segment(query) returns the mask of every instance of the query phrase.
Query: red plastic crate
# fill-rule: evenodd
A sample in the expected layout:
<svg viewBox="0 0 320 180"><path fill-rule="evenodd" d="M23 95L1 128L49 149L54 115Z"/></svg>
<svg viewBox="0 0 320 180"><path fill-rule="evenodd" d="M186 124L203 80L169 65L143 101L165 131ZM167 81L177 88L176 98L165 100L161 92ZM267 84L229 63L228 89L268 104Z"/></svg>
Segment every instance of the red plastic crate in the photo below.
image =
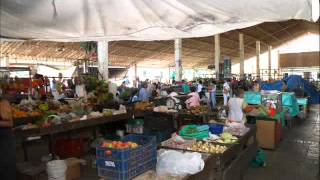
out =
<svg viewBox="0 0 320 180"><path fill-rule="evenodd" d="M84 138L68 139L64 139L58 139L54 141L53 146L53 152L61 158L78 157L79 157L83 156L85 153L85 146L87 142L88 141Z"/></svg>

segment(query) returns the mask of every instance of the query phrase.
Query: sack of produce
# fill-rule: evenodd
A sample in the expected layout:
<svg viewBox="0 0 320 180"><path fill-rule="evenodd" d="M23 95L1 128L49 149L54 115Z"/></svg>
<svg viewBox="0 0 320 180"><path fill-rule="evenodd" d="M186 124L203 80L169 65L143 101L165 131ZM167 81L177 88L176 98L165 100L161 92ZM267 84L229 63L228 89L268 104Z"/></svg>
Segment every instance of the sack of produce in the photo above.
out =
<svg viewBox="0 0 320 180"><path fill-rule="evenodd" d="M180 176L184 176L190 174L195 174L203 170L204 166L204 162L200 153L194 152L193 153L187 152L185 153L177 151L172 150L168 150L159 155L157 165L157 174L162 175Z"/></svg>
<svg viewBox="0 0 320 180"><path fill-rule="evenodd" d="M183 137L183 138L190 139L194 139L201 140L209 137L209 127L205 127L204 129L201 125L200 127L196 125L188 125L184 127L184 128L179 131L179 135Z"/></svg>

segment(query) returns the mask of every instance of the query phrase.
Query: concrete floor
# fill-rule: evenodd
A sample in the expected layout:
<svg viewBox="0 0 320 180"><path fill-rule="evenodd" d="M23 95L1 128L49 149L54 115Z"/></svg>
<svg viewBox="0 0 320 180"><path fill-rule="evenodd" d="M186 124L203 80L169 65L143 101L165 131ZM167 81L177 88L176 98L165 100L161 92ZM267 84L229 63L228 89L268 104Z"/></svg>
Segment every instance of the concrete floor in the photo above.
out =
<svg viewBox="0 0 320 180"><path fill-rule="evenodd" d="M284 137L276 150L272 151L264 150L267 157L267 166L263 168L249 168L245 174L244 180L319 180L319 148L320 126L320 114L319 110L320 106L313 106L310 111L309 116L306 120L300 120L295 124L293 128L284 130ZM89 167L82 167L82 176L79 180L95 180L99 179L97 175L97 170ZM46 175L42 175L40 179L47 179ZM40 149L34 149L34 151L29 152L39 152Z"/></svg>
<svg viewBox="0 0 320 180"><path fill-rule="evenodd" d="M319 106L313 106L310 110L308 119L298 122L293 128L289 129L285 129L284 137L277 149L274 151L269 151L265 150L267 158L267 166L264 168L249 168L245 175L244 180L319 180L319 148L320 126Z"/></svg>

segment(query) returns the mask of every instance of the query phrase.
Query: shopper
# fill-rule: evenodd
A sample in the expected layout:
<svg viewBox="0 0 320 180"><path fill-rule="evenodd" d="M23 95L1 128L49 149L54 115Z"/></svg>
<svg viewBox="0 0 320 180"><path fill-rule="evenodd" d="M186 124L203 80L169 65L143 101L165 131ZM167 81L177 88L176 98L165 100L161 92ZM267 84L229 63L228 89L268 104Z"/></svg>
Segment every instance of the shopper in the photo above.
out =
<svg viewBox="0 0 320 180"><path fill-rule="evenodd" d="M15 180L16 169L15 168L16 163L15 154L15 142L13 134L12 129L11 129L13 125L11 107L9 102L0 96L0 179L3 180Z"/></svg>
<svg viewBox="0 0 320 180"><path fill-rule="evenodd" d="M142 87L139 92L139 101L148 101L149 99L149 94L147 90L147 86L148 86L146 82L142 84Z"/></svg>
<svg viewBox="0 0 320 180"><path fill-rule="evenodd" d="M197 86L197 92L200 93L201 92L203 88L202 81L200 79Z"/></svg>
<svg viewBox="0 0 320 180"><path fill-rule="evenodd" d="M214 82L212 82L210 93L211 104L212 110L215 108L216 104L216 84L215 86Z"/></svg>
<svg viewBox="0 0 320 180"><path fill-rule="evenodd" d="M187 94L192 97L188 98L190 99L187 99L185 103L186 103L187 109L188 109L200 106L200 97L198 93L197 91L196 93L196 89L195 87L191 87L191 93Z"/></svg>
<svg viewBox="0 0 320 180"><path fill-rule="evenodd" d="M85 98L87 97L87 93L85 87L85 86L82 79L80 77L76 77L75 80L75 91L76 97L81 98Z"/></svg>
<svg viewBox="0 0 320 180"><path fill-rule="evenodd" d="M229 84L227 80L226 79L223 85L223 92L224 106L227 106L228 100L230 96L230 88Z"/></svg>
<svg viewBox="0 0 320 180"><path fill-rule="evenodd" d="M235 91L235 97L230 98L230 99L228 102L228 111L229 109L228 118L228 122L231 123L235 122L238 123L244 124L246 121L246 117L243 111L247 105L243 99L244 91L245 90L239 89Z"/></svg>

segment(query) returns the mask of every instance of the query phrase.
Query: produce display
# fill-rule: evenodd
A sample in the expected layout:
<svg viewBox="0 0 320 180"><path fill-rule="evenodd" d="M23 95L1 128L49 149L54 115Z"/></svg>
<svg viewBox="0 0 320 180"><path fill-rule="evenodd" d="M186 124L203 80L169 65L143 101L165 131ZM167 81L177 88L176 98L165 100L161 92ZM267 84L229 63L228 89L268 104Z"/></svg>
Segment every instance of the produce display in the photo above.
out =
<svg viewBox="0 0 320 180"><path fill-rule="evenodd" d="M92 104L104 105L105 104L113 100L113 94L109 93L108 84L104 81L100 80L96 77L87 77L85 80L86 83L85 86L88 93L88 101Z"/></svg>
<svg viewBox="0 0 320 180"><path fill-rule="evenodd" d="M125 107L121 106L120 110L107 109L102 112L92 111L92 104L87 102L84 100L73 101L72 103L66 104L60 103L59 101L55 101L49 100L45 102L41 101L27 100L22 100L19 105L13 105L13 109L12 111L14 119L17 120L28 117L40 117L36 119L32 118L27 122L20 126L21 130L25 130L37 128L47 128L53 125L83 120L87 120L89 118L94 118L106 116L111 116L115 114L121 114L126 113Z"/></svg>
<svg viewBox="0 0 320 180"><path fill-rule="evenodd" d="M104 141L101 145L101 147L105 148L116 149L136 149L139 145L137 143L129 141L127 142L118 141L114 141L110 142Z"/></svg>
<svg viewBox="0 0 320 180"><path fill-rule="evenodd" d="M193 115L201 115L205 114L209 112L209 110L207 106L200 106L198 107L193 107L195 108L184 110L186 109L179 111L182 113Z"/></svg>
<svg viewBox="0 0 320 180"><path fill-rule="evenodd" d="M137 102L139 103L135 103L134 108L135 110L139 110L143 111L148 110L153 110L154 106L155 105L151 102Z"/></svg>
<svg viewBox="0 0 320 180"><path fill-rule="evenodd" d="M199 142L197 142L189 148L187 149L189 150L201 152L216 154L221 154L227 150L227 147L222 145L219 145L207 142L197 141Z"/></svg>
<svg viewBox="0 0 320 180"><path fill-rule="evenodd" d="M239 140L238 139L237 137L232 135L232 134L225 132L220 135L220 139L217 140L218 143L226 144L230 144L235 143Z"/></svg>

